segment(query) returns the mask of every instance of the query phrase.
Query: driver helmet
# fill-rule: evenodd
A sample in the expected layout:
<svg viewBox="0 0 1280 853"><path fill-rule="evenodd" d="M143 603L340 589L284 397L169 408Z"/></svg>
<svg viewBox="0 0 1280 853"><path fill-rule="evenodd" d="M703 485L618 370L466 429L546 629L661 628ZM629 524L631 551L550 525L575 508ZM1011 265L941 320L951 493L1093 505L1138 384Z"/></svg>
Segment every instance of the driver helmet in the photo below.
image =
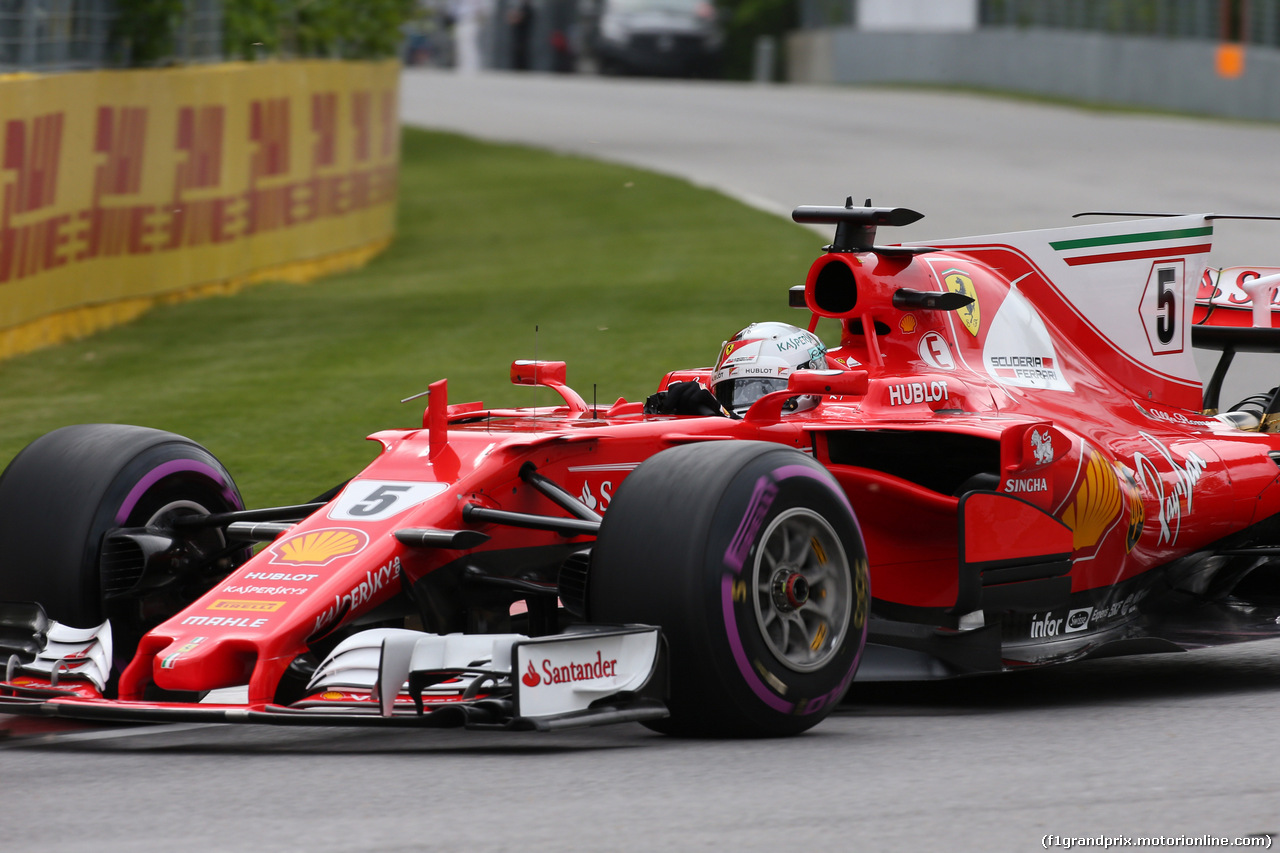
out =
<svg viewBox="0 0 1280 853"><path fill-rule="evenodd" d="M827 369L826 347L816 335L804 329L781 322L752 323L723 344L712 375L712 391L722 406L736 417L742 417L753 403L767 394L786 389L790 374L797 369ZM784 405L784 411L797 411L815 406L820 398L810 395L792 397Z"/></svg>

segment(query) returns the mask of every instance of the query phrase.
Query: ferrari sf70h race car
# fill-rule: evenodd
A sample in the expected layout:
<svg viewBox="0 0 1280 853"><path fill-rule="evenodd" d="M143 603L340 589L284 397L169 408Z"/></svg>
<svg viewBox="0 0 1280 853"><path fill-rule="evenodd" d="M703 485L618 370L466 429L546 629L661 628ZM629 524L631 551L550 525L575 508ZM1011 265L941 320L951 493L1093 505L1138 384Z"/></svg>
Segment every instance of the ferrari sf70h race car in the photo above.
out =
<svg viewBox="0 0 1280 853"><path fill-rule="evenodd" d="M563 362L514 361L511 381L555 389L561 406L508 409L448 402L445 380L432 384L421 427L374 433L382 452L351 480L309 504L246 510L230 475L208 451L179 435L130 425L67 426L39 438L12 460L0 481L0 712L89 721L189 721L547 730L630 720L681 735L785 735L807 730L831 711L855 680L952 678L1109 655L1173 651L1280 634L1280 395L1275 388L1219 412L1223 375L1235 352L1280 350L1272 320L1280 269L1208 267L1215 215L1130 216L1058 229L913 244L876 245L877 227L910 225L920 213L850 204L795 209L797 222L835 224L835 237L787 301L808 313L809 329L760 323L725 344L715 367L668 372L648 400L593 407L567 385ZM1202 386L1191 345L1222 350L1218 371ZM812 333L821 317L839 321L840 344L829 351Z"/></svg>

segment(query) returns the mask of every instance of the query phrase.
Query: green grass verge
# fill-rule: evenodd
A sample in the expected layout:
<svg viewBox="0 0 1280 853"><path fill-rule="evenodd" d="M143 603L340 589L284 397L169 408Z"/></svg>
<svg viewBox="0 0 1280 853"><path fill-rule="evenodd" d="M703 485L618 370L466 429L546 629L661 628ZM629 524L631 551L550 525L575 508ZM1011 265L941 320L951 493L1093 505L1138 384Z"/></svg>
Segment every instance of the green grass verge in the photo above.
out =
<svg viewBox="0 0 1280 853"><path fill-rule="evenodd" d="M709 364L722 340L750 321L806 317L786 307L786 287L800 283L822 240L814 233L675 179L630 168L510 146L495 146L451 135L405 130L397 237L390 249L361 270L306 285L264 284L235 295L155 309L133 323L82 340L0 363L0 464L48 430L78 422L135 423L179 432L205 445L229 467L251 506L303 501L356 473L376 452L362 437L379 429L420 425L423 401L397 402L446 376L452 403L481 399L492 405L545 405L559 399L546 390L510 386L508 368L513 359L537 357L568 362L569 382L588 400L643 399L667 370Z"/></svg>

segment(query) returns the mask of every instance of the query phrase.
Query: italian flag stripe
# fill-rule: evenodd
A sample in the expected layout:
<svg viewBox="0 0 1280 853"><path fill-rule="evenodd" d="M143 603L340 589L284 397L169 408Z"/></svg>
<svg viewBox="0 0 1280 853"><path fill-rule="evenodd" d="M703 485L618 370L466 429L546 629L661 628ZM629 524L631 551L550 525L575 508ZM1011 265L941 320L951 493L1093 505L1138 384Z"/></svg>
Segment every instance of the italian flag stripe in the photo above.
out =
<svg viewBox="0 0 1280 853"><path fill-rule="evenodd" d="M1212 236L1213 226L1204 226L1195 228L1128 234L1054 242L1050 243L1052 248L1059 251L1134 243L1185 239Z"/></svg>
<svg viewBox="0 0 1280 853"><path fill-rule="evenodd" d="M1212 244L1201 244L1176 247L1164 247L1152 249L1113 253L1077 256L1063 259L1068 266L1074 266L1140 259L1164 257L1171 258L1188 254L1206 253L1210 251Z"/></svg>

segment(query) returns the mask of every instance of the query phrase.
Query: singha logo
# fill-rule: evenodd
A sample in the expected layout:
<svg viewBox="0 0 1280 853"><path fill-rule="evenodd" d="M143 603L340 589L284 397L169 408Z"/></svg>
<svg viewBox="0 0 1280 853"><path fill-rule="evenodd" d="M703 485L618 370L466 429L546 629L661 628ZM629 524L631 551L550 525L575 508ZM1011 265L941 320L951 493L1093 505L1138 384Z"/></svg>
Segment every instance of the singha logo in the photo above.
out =
<svg viewBox="0 0 1280 853"><path fill-rule="evenodd" d="M538 687L542 680L530 660L527 671L521 678L523 684L530 688Z"/></svg>

